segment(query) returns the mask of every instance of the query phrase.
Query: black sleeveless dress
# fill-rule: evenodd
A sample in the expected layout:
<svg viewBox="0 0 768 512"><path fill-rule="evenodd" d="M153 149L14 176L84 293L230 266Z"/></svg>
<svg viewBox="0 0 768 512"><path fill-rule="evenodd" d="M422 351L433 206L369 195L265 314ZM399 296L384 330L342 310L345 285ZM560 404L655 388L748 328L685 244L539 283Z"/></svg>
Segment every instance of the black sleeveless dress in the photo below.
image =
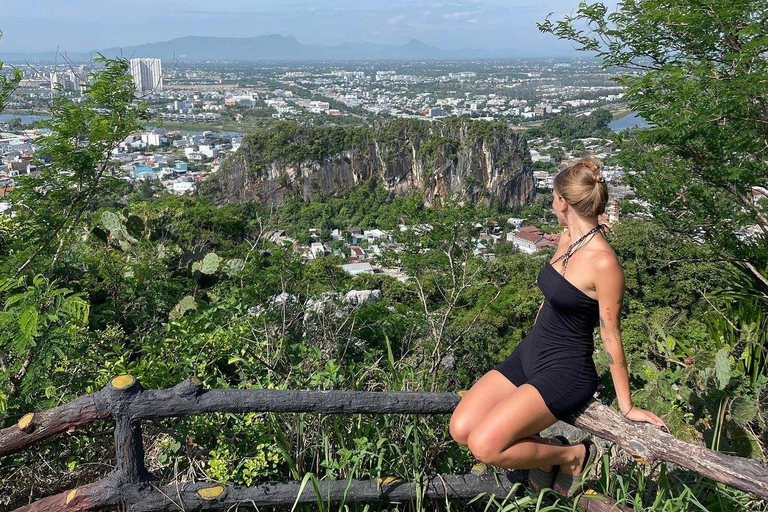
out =
<svg viewBox="0 0 768 512"><path fill-rule="evenodd" d="M517 386L528 383L538 390L550 411L556 418L561 419L582 407L594 395L598 381L597 374L592 356L594 349L594 331L599 319L598 301L588 296L559 273L549 262L539 273L537 283L546 298L532 329L524 339L506 359L494 367Z"/></svg>

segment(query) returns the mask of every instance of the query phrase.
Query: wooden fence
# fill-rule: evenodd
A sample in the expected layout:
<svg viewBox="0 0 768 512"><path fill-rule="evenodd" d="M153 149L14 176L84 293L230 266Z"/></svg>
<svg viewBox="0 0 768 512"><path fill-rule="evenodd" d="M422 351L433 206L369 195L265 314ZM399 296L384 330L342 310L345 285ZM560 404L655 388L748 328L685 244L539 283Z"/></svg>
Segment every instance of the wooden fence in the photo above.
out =
<svg viewBox="0 0 768 512"><path fill-rule="evenodd" d="M191 483L162 485L153 481L145 466L141 430L141 420L220 412L236 413L255 412L310 412L330 414L450 414L464 393L316 391L300 390L276 390L204 389L199 379L192 376L171 389L146 390L132 376L119 376L99 391L47 411L26 414L13 426L0 430L0 457L25 449L36 443L73 428L104 420L115 421L116 467L103 479L32 503L16 511L58 511L79 512L119 508L139 512L190 510L224 510L234 505L271 506L314 502L319 498L327 502L344 500L348 502L402 501L415 499L420 491L425 498L467 499L483 494L507 497L516 482L525 482L525 471L512 471L502 475L491 472L463 475L436 475L419 482L406 482L396 479L320 481L317 490L310 484L300 491L300 482L277 483L269 482L248 486ZM582 429L621 446L639 460L648 463L657 460L671 462L764 499L768 499L768 468L754 460L735 457L684 442L647 424L633 423L602 404L592 401L568 422ZM589 511L625 510L610 499L586 493L579 498L580 505Z"/></svg>

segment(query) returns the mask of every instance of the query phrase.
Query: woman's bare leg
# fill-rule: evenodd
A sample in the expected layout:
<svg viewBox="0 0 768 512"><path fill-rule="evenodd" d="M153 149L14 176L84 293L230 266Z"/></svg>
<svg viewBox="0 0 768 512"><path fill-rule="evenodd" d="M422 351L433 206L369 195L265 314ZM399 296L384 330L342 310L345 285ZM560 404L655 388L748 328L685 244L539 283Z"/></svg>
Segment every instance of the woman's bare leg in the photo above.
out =
<svg viewBox="0 0 768 512"><path fill-rule="evenodd" d="M528 469L538 467L547 467L555 464L566 466L577 474L585 454L583 445L563 447L538 442L530 437L558 421L547 408L538 390L529 384L524 384L497 402L472 429L467 441L470 449L475 456L483 462L510 469Z"/></svg>
<svg viewBox="0 0 768 512"><path fill-rule="evenodd" d="M483 375L464 395L452 414L450 422L450 434L458 443L466 446L471 433L481 422L488 412L492 409L503 399L511 395L518 388L498 371L494 369Z"/></svg>

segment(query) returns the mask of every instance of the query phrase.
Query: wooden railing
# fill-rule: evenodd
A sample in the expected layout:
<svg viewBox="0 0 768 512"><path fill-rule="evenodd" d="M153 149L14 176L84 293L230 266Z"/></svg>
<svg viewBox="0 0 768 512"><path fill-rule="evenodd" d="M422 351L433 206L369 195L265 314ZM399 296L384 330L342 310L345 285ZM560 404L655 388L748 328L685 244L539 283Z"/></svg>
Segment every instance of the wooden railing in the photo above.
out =
<svg viewBox="0 0 768 512"><path fill-rule="evenodd" d="M319 481L317 491L312 484L301 489L300 482L277 483L268 482L250 486L222 485L211 483L182 483L163 485L153 481L145 466L141 430L141 420L219 412L311 412L329 414L447 414L453 411L464 393L318 391L259 389L204 389L198 378L192 376L171 389L147 390L132 376L119 376L99 391L52 409L23 416L16 425L0 430L0 456L11 454L67 430L107 419L115 422L116 464L112 472L103 479L32 503L16 511L46 511L61 510L82 512L116 507L145 512L184 510L221 510L237 504L268 506L314 502L319 498L325 501L401 501L415 499L420 490L425 498L471 498L481 494L507 497L517 482L524 482L525 472L513 471L503 474L491 472L463 475L436 475L421 482L405 482L396 479ZM641 461L649 463L656 460L671 462L764 499L768 497L768 469L755 460L734 457L681 441L647 424L633 423L596 401L592 401L569 421L577 427L619 445ZM614 501L585 493L578 501L588 510L616 510Z"/></svg>

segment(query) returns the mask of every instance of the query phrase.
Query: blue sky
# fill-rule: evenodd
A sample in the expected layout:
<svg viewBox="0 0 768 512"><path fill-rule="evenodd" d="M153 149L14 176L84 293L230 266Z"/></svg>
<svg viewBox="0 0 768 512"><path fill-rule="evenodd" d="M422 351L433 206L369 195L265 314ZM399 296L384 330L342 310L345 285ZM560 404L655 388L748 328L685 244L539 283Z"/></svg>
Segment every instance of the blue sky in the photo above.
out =
<svg viewBox="0 0 768 512"><path fill-rule="evenodd" d="M293 35L300 43L340 44L346 42L366 42L402 44L413 38L442 48L521 49L534 47L559 54L569 51L570 45L551 36L539 33L535 24L553 11L556 18L576 9L579 0L437 0L421 1L395 0L227 0L218 2L194 0L2 0L0 53L56 50L76 52L161 41L189 35L204 35L246 37L270 34Z"/></svg>

